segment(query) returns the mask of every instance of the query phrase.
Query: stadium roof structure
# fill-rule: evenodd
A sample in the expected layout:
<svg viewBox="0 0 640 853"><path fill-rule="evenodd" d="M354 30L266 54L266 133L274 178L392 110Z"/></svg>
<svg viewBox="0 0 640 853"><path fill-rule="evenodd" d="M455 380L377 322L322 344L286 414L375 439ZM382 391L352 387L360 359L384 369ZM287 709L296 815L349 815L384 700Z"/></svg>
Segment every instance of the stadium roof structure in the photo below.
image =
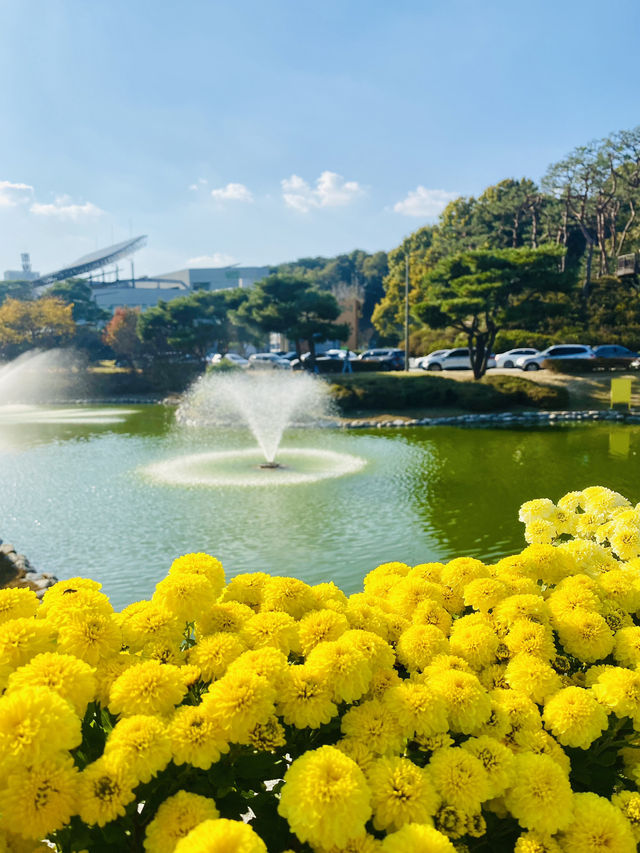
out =
<svg viewBox="0 0 640 853"><path fill-rule="evenodd" d="M33 282L34 286L39 287L49 285L55 282L82 275L96 269L100 269L108 266L120 259L131 255L146 245L147 235L142 235L88 254L80 258L68 266L40 277Z"/></svg>

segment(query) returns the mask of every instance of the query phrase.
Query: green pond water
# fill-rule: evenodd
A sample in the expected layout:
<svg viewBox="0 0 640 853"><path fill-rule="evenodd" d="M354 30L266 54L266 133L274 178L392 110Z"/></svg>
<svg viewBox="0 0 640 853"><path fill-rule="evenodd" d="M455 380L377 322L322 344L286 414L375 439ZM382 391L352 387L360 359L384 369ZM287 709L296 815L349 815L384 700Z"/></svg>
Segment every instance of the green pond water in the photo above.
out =
<svg viewBox="0 0 640 853"><path fill-rule="evenodd" d="M176 429L172 410L161 406L0 407L0 537L16 546L37 567L63 578L81 574L98 579L117 608L149 595L176 556L191 551L205 551L221 558L229 577L240 572L257 570L294 575L310 583L332 580L349 593L360 589L364 574L382 561L401 560L412 564L470 554L489 561L521 549L524 543L517 513L522 501L544 496L556 499L568 491L598 483L622 492L634 502L640 500L640 427L611 424L569 425L536 429L471 429L448 427L354 431L327 429L286 431L280 457L287 467L281 471L261 472L251 436L246 430Z"/></svg>

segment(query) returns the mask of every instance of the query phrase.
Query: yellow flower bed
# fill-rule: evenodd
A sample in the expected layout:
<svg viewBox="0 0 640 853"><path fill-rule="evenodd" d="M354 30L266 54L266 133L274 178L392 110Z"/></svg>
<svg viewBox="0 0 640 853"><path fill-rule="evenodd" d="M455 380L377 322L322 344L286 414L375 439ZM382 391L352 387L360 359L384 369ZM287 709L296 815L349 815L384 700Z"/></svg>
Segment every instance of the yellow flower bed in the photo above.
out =
<svg viewBox="0 0 640 853"><path fill-rule="evenodd" d="M640 507L606 488L594 487L551 500L531 500L520 509L528 547L490 566L468 557L411 567L401 562L381 564L365 577L363 591L347 598L332 582L310 586L296 579L256 573L239 575L226 584L221 562L205 554L188 554L176 560L149 600L136 602L117 614L97 582L77 577L48 589L41 603L29 589L0 589L0 851L143 851L150 853L278 853L297 850L326 853L434 853L457 850L514 851L518 853L633 853L640 834Z"/></svg>

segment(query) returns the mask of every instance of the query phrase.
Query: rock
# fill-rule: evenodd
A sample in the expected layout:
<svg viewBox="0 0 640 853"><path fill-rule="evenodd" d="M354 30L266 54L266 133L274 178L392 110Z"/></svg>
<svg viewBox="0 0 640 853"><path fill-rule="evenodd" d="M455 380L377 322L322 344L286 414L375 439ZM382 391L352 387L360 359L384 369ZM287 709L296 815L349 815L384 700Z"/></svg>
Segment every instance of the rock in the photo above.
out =
<svg viewBox="0 0 640 853"><path fill-rule="evenodd" d="M34 590L40 599L46 590L57 582L57 578L49 573L35 571L25 555L16 553L14 546L8 543L0 545L0 588L28 588Z"/></svg>

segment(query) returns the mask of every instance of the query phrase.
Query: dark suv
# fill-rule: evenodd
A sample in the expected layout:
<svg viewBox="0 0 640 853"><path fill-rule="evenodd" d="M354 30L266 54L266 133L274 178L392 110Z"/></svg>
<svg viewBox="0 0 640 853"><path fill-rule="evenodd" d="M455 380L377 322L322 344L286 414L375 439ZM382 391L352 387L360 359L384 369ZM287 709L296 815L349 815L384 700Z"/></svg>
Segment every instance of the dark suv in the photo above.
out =
<svg viewBox="0 0 640 853"><path fill-rule="evenodd" d="M405 354L404 350L393 348L375 348L364 351L357 360L373 362L378 362L381 370L400 370L404 369L405 361Z"/></svg>

